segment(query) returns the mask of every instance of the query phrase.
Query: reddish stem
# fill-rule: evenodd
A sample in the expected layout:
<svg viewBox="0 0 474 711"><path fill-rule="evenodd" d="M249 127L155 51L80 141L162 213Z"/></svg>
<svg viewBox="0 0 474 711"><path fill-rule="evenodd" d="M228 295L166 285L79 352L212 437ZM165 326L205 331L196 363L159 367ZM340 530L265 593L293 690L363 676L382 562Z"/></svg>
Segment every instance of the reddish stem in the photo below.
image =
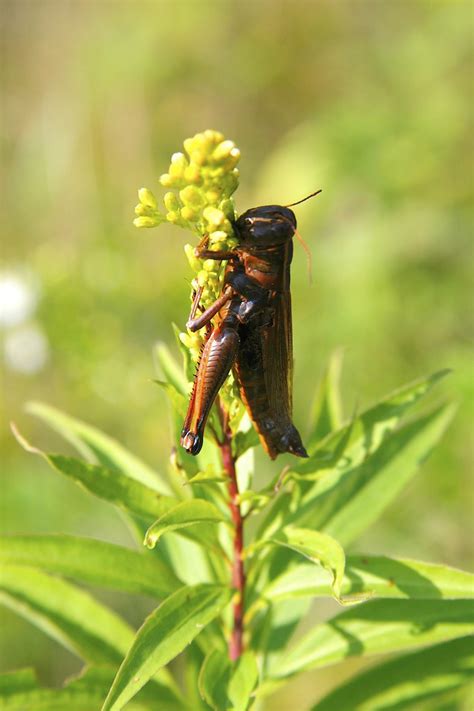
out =
<svg viewBox="0 0 474 711"><path fill-rule="evenodd" d="M224 436L223 441L220 445L224 470L228 474L229 506L234 526L233 556L232 565L232 586L238 591L233 606L233 627L229 644L229 656L232 661L239 658L243 651L243 620L244 608L245 574L242 555L243 547L243 520L238 499L239 493L236 472L235 461L232 451L232 438L227 416L223 413L222 421Z"/></svg>

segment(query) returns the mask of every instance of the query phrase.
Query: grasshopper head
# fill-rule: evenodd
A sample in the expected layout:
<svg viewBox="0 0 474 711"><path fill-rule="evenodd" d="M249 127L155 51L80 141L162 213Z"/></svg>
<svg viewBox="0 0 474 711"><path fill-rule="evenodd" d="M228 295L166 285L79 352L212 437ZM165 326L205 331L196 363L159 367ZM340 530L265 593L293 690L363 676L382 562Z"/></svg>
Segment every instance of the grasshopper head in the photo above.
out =
<svg viewBox="0 0 474 711"><path fill-rule="evenodd" d="M296 218L292 210L287 207L276 205L268 205L249 209L238 218L235 224L235 228L241 245L251 247L261 247L265 248L282 244L291 239L295 233L296 225Z"/></svg>

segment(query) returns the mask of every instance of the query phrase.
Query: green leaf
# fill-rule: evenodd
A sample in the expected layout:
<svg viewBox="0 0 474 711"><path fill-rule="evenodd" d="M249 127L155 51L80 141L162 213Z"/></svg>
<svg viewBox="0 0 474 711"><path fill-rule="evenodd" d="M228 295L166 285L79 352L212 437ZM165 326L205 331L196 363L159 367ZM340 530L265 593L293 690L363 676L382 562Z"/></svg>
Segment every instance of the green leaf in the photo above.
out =
<svg viewBox="0 0 474 711"><path fill-rule="evenodd" d="M39 402L29 402L26 406L26 411L40 419L66 439L85 458L94 464L101 464L109 469L114 470L133 478L163 494L170 494L169 485L150 467L125 448L117 441L94 427L79 420L63 413L55 408Z"/></svg>
<svg viewBox="0 0 474 711"><path fill-rule="evenodd" d="M297 484L292 493L282 492L270 508L259 530L259 537L270 536L285 525L292 524L322 530L333 515L351 499L352 493L363 486L376 472L367 470L373 463L378 449L387 445L399 420L447 371L440 372L404 387L384 399L320 442L307 460L293 463L285 478L297 478ZM409 474L405 473L398 487L399 475L395 476L388 489L393 497L415 471L416 465ZM448 407L445 412L446 418L445 427L453 413ZM385 505L374 509L374 519ZM370 515L370 507L365 505L365 514ZM336 535L343 545L347 539ZM395 445L402 446L399 438L394 440ZM363 529L372 522L368 520L363 525ZM439 416L442 421L443 415L441 410ZM387 453L386 447L382 452Z"/></svg>
<svg viewBox="0 0 474 711"><path fill-rule="evenodd" d="M122 473L117 470L113 470L101 465L90 464L76 458L53 454L48 454L29 444L27 440L14 428L14 433L17 439L26 451L43 456L50 465L58 471L72 479L88 491L98 497L140 516L158 518L171 508L179 503L178 499L161 495L157 491Z"/></svg>
<svg viewBox="0 0 474 711"><path fill-rule="evenodd" d="M431 452L444 433L452 419L456 408L450 405L437 409L400 428L384 441L372 456L354 470L349 470L343 477L343 481L336 475L334 483L338 485L333 497L326 488L324 495L325 523L320 527L338 539L343 546L350 543L375 521L383 511L402 490ZM316 508L322 499L317 499Z"/></svg>
<svg viewBox="0 0 474 711"><path fill-rule="evenodd" d="M258 669L255 656L252 652L246 651L234 662L217 650L213 650L207 656L201 669L198 683L201 696L214 711L245 711L249 708L252 694L258 682Z"/></svg>
<svg viewBox="0 0 474 711"><path fill-rule="evenodd" d="M26 685L21 683L24 672L0 675L0 708L5 711L65 711L89 711L100 708L114 677L115 669L106 667L91 667L84 670L79 677L72 678L62 689L39 688L37 683ZM151 680L128 707L126 711L183 711L186 707L184 699L162 685Z"/></svg>
<svg viewBox="0 0 474 711"><path fill-rule="evenodd" d="M312 449L316 446L318 442L333 431L341 427L342 421L342 409L339 388L339 384L342 365L343 353L341 349L337 349L331 356L326 370L319 384L311 414L311 419L310 432L307 438L308 447Z"/></svg>
<svg viewBox="0 0 474 711"><path fill-rule="evenodd" d="M145 538L145 543L149 548L153 548L156 544L161 536L168 532L180 530L187 527L205 523L216 523L227 522L225 516L214 505L207 501L200 499L192 499L181 503L164 514L148 529ZM206 540L210 537L206 535L209 529L204 529L204 539ZM200 531L195 535L199 537Z"/></svg>
<svg viewBox="0 0 474 711"><path fill-rule="evenodd" d="M209 707L202 698L199 689L198 682L199 676L205 657L205 650L211 648L211 646L198 645L200 641L206 642L204 637L205 633L209 628L209 625L202 635L201 635L187 647L185 654L185 661L183 674L184 680L186 698L190 707L194 711L209 711ZM225 645L222 657L226 656L227 645Z"/></svg>
<svg viewBox="0 0 474 711"><path fill-rule="evenodd" d="M220 652L215 650L209 653L204 662L199 676L198 683L199 689L201 696L214 711L227 711L231 708L227 692L232 670L232 664L228 657Z"/></svg>
<svg viewBox="0 0 474 711"><path fill-rule="evenodd" d="M443 406L406 424L387 436L371 454L354 464L346 452L341 465L327 471L301 498L293 500L290 505L284 498L281 511L271 524L268 516L265 535L269 536L282 521L287 525L308 526L325 532L333 536L344 546L351 542L374 522L414 475L421 464L427 457L446 429L454 414L453 406Z"/></svg>
<svg viewBox="0 0 474 711"><path fill-rule="evenodd" d="M343 427L331 433L320 442L312 449L309 459L298 462L291 467L292 471L302 474L313 472L313 458L317 464L317 469L321 469L320 463L322 453L334 451L334 443L339 442L344 433L351 429L351 436L348 444L351 448L351 461L361 461L371 453L376 450L382 441L396 426L404 415L441 379L451 371L444 369L424 378L419 379L400 388L386 396L380 401L363 412Z"/></svg>
<svg viewBox="0 0 474 711"><path fill-rule="evenodd" d="M239 495L239 501L242 507L242 512L244 516L248 516L250 513L254 513L266 507L271 499L271 495L264 493L259 493L250 489Z"/></svg>
<svg viewBox="0 0 474 711"><path fill-rule="evenodd" d="M179 418L181 425L179 429L181 429L184 418L186 414L188 401L187 396L178 390L173 383L170 383L164 380L154 379L153 383L166 392L172 406L174 412Z"/></svg>
<svg viewBox="0 0 474 711"><path fill-rule="evenodd" d="M38 682L35 670L31 668L26 668L19 670L0 674L0 699L13 694L31 690L38 687Z"/></svg>
<svg viewBox="0 0 474 711"><path fill-rule="evenodd" d="M292 647L281 654L274 661L270 670L270 676L281 678L309 668L325 666L351 656L362 656L395 651L442 641L474 633L474 607L471 600L374 600L351 608L322 624L318 624Z"/></svg>
<svg viewBox="0 0 474 711"><path fill-rule="evenodd" d="M234 662L233 669L228 688L228 695L234 711L246 711L249 707L253 693L258 683L259 675L257 662L254 654L250 651L246 651Z"/></svg>
<svg viewBox="0 0 474 711"><path fill-rule="evenodd" d="M3 565L0 577L0 598L3 603L31 622L71 651L91 663L119 663L133 638L133 631L119 616L97 601L89 594L62 580L51 577L42 572L24 566Z"/></svg>
<svg viewBox="0 0 474 711"><path fill-rule="evenodd" d="M259 445L259 437L252 424L246 431L238 431L233 439L233 452L236 459L240 458L247 450Z"/></svg>
<svg viewBox="0 0 474 711"><path fill-rule="evenodd" d="M182 583L168 566L157 557L98 540L62 535L44 535L40 536L9 536L0 539L0 562L31 566L85 582L133 593L147 594L156 597L164 597L180 587Z"/></svg>
<svg viewBox="0 0 474 711"><path fill-rule="evenodd" d="M311 604L311 599L298 599L277 601L257 610L256 614L246 615L245 624L250 633L250 646L262 660L262 674L267 677L266 671L271 665L274 658L278 659L301 621L309 611Z"/></svg>
<svg viewBox="0 0 474 711"><path fill-rule="evenodd" d="M187 705L185 700L176 688L171 689L167 688L159 681L151 679L134 698L131 704L127 705L127 710L137 708L146 711L185 711ZM76 694L82 690L89 692L96 689L99 702L93 708L100 708L114 679L117 670L110 667L88 667L83 670L80 675L69 681L66 687L67 690L73 690Z"/></svg>
<svg viewBox="0 0 474 711"><path fill-rule="evenodd" d="M180 335L182 331L174 322L172 326L176 341L177 344L182 356L183 360L183 366L184 372L188 382L192 382L196 369L196 365L193 361L189 349L181 342Z"/></svg>
<svg viewBox="0 0 474 711"><path fill-rule="evenodd" d="M318 563L332 575L331 587L336 600L341 601L341 587L344 575L345 561L344 551L338 542L329 535L313 530L287 526L270 540L276 544L286 547L309 559L314 563Z"/></svg>
<svg viewBox="0 0 474 711"><path fill-rule="evenodd" d="M167 345L163 342L158 342L154 349L154 354L156 361L158 373L160 378L164 378L166 382L173 386L178 392L187 398L189 390L188 382L183 373L183 369L176 361L172 355Z"/></svg>
<svg viewBox="0 0 474 711"><path fill-rule="evenodd" d="M471 636L443 643L393 659L360 674L336 689L312 707L312 711L338 711L349 708L359 711L400 711L410 708L414 704L466 685L474 674L474 642Z"/></svg>
<svg viewBox="0 0 474 711"><path fill-rule="evenodd" d="M183 588L166 599L147 619L136 635L135 639L116 676L103 707L101 711L119 711L143 686L155 672L174 658L198 635L200 631L216 617L230 601L233 591L222 586L202 584Z"/></svg>
<svg viewBox="0 0 474 711"><path fill-rule="evenodd" d="M208 470L199 472L193 476L185 482L186 485L203 484L223 484L227 482L229 478L221 474L216 473L213 468L208 468Z"/></svg>
<svg viewBox="0 0 474 711"><path fill-rule="evenodd" d="M471 598L474 594L474 574L446 566L405 559L398 559L380 556L349 556L346 561L346 567L341 589L342 595L372 594L377 597L390 598L446 599ZM293 561L284 559L280 566L281 574L270 576L261 594L268 601L303 597L326 596L331 594L330 578L327 572L307 563L299 563L295 565Z"/></svg>

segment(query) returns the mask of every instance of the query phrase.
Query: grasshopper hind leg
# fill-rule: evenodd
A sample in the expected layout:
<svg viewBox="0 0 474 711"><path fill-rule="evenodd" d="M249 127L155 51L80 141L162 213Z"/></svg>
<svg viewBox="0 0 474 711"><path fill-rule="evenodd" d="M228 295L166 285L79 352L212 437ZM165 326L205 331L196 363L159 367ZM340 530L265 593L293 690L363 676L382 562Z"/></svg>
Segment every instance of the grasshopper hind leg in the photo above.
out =
<svg viewBox="0 0 474 711"><path fill-rule="evenodd" d="M222 322L210 335L204 346L198 366L188 410L181 434L181 446L190 454L197 455L202 447L205 427L212 406L235 360L240 341L237 331L237 323L233 318Z"/></svg>

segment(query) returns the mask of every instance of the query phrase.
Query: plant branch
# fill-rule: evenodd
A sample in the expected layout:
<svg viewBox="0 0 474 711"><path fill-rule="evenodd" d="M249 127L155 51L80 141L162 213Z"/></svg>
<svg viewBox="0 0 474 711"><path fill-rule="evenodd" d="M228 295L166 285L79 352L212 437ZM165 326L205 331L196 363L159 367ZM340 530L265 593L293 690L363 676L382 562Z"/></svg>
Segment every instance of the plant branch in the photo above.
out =
<svg viewBox="0 0 474 711"><path fill-rule="evenodd" d="M238 485L236 471L235 458L232 452L232 435L229 425L228 416L221 403L220 409L223 434L223 440L220 445L223 467L228 477L229 506L234 526L233 557L232 564L232 584L238 593L233 604L233 625L229 645L229 656L231 660L239 659L243 651L243 621L244 611L245 575L243 559L243 527L244 521L240 510Z"/></svg>

